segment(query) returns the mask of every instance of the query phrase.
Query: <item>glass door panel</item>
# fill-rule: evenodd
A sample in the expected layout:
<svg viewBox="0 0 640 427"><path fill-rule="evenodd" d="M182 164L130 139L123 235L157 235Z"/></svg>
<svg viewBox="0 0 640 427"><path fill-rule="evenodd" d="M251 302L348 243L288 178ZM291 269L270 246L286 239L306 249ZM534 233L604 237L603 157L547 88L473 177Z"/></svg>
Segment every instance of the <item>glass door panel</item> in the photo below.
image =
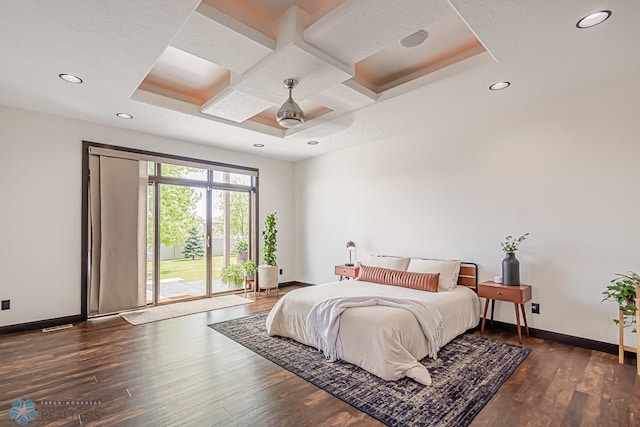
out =
<svg viewBox="0 0 640 427"><path fill-rule="evenodd" d="M241 265L248 259L250 252L249 226L250 222L250 193L246 192L219 190L213 190L211 199L212 225L211 253L212 273L212 293L227 292L243 288L244 280L244 272Z"/></svg>
<svg viewBox="0 0 640 427"><path fill-rule="evenodd" d="M206 275L206 190L202 188L168 184L158 184L160 194L159 201L159 281L157 302L161 303L207 295Z"/></svg>

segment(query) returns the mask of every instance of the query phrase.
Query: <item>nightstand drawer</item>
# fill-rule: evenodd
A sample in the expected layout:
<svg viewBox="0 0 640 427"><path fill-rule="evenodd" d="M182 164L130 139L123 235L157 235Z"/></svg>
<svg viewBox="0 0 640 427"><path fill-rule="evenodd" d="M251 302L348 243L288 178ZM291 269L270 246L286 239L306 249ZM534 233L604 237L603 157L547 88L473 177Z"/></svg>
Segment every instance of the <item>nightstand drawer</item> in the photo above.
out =
<svg viewBox="0 0 640 427"><path fill-rule="evenodd" d="M359 271L359 267L353 266L347 266L337 265L339 266L335 266L335 275L338 275L344 277L350 277L354 278L358 276Z"/></svg>
<svg viewBox="0 0 640 427"><path fill-rule="evenodd" d="M481 283L478 287L478 296L484 298L517 303L523 303L531 299L531 287L527 286L506 286L484 285Z"/></svg>

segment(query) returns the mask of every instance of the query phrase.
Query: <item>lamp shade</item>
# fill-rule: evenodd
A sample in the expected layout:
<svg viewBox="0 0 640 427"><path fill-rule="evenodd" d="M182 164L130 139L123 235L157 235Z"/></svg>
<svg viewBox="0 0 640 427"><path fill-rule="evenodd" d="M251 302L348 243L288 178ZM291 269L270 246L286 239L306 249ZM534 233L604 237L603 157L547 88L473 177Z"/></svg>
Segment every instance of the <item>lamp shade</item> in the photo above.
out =
<svg viewBox="0 0 640 427"><path fill-rule="evenodd" d="M352 241L348 241L346 245L347 249L350 250L354 250L356 246L354 242Z"/></svg>

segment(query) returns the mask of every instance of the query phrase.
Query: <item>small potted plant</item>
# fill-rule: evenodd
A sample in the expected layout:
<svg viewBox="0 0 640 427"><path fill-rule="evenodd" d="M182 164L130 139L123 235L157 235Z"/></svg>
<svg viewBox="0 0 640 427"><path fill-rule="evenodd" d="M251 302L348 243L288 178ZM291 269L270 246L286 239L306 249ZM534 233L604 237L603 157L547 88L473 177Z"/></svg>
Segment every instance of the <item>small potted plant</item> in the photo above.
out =
<svg viewBox="0 0 640 427"><path fill-rule="evenodd" d="M501 246L506 255L502 262L502 283L505 285L520 285L519 268L519 262L515 257L515 253L518 249L520 244L530 235L526 233L517 238L514 238L510 235L506 237L504 242L501 242Z"/></svg>
<svg viewBox="0 0 640 427"><path fill-rule="evenodd" d="M254 261L250 259L243 263L242 265L244 270L245 276L247 280L253 280L255 276L255 273L257 269L257 267Z"/></svg>
<svg viewBox="0 0 640 427"><path fill-rule="evenodd" d="M240 264L244 263L248 258L248 252L249 248L248 241L242 238L237 238L234 244L233 251L236 255L236 263Z"/></svg>
<svg viewBox="0 0 640 427"><path fill-rule="evenodd" d="M242 264L232 264L222 270L222 282L228 285L234 285L238 287L242 285L244 280L244 270Z"/></svg>
<svg viewBox="0 0 640 427"><path fill-rule="evenodd" d="M627 274L616 274L603 293L604 297L602 301L612 301L617 303L623 315L623 327L631 326L636 324L636 287L640 286L640 276L634 272L630 272ZM616 324L620 324L619 319L612 319ZM635 326L632 332L636 332Z"/></svg>

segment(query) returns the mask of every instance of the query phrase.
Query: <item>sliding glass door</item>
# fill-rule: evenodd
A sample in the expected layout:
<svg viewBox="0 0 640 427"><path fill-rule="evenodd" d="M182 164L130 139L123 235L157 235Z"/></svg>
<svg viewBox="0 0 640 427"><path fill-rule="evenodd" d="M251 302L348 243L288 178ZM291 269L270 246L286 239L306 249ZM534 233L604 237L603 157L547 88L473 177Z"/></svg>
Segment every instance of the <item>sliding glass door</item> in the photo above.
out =
<svg viewBox="0 0 640 427"><path fill-rule="evenodd" d="M257 206L258 170L254 168L83 141L82 250L81 268L82 272L81 315L83 319L153 305L211 296L215 293L236 292L243 287L242 263L247 259L257 259Z"/></svg>
<svg viewBox="0 0 640 427"><path fill-rule="evenodd" d="M147 303L160 304L210 296L216 293L232 292L243 288L244 276L242 265L250 256L255 244L251 222L254 217L252 200L255 196L254 180L251 176L193 168L157 162L149 171L148 248Z"/></svg>

